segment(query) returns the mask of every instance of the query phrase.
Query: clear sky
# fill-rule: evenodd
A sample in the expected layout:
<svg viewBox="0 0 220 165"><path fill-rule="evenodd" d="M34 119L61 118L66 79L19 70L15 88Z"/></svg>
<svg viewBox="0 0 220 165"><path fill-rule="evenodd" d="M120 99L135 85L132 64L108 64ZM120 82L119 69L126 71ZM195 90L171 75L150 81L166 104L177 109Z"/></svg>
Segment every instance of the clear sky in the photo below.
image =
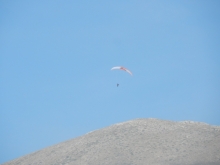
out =
<svg viewBox="0 0 220 165"><path fill-rule="evenodd" d="M146 0L108 1L97 0L93 1L51 0L41 0L33 1L25 0L5 1L1 0L0 5L0 137L0 163L2 163L49 146L83 135L91 131L117 123L138 118L155 118L176 121L190 120L208 123L214 125L220 125L220 1L194 0L179 1L173 0L150 1ZM121 65L133 71L133 77L123 71L116 70L110 71L112 67ZM119 83L119 88L115 85Z"/></svg>

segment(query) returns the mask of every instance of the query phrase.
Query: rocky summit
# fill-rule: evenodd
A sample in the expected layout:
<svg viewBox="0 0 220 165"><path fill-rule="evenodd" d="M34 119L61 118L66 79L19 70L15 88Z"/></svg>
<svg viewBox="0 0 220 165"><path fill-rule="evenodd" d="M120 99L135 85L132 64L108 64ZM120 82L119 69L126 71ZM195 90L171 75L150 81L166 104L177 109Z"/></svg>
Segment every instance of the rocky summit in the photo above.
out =
<svg viewBox="0 0 220 165"><path fill-rule="evenodd" d="M102 129L91 132L82 136L41 150L3 164L4 165L220 165L220 126L212 126L205 123L195 122L189 121L177 122L154 119L137 119L117 124Z"/></svg>

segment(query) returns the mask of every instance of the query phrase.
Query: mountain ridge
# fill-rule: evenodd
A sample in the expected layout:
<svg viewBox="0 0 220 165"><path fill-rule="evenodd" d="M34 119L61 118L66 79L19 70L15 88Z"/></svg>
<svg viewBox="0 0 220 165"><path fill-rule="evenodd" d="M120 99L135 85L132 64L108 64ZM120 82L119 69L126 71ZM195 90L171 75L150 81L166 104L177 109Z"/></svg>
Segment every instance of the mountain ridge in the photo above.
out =
<svg viewBox="0 0 220 165"><path fill-rule="evenodd" d="M116 124L97 130L91 131L84 135L46 148L11 161L7 162L2 165L47 165L74 165L85 165L89 164L92 165L126 165L130 164L142 165L146 164L157 165L161 164L168 165L189 165L206 164L215 165L220 164L220 126L213 126L202 122L184 121L179 122L175 121L162 120L153 118L146 119L135 119Z"/></svg>

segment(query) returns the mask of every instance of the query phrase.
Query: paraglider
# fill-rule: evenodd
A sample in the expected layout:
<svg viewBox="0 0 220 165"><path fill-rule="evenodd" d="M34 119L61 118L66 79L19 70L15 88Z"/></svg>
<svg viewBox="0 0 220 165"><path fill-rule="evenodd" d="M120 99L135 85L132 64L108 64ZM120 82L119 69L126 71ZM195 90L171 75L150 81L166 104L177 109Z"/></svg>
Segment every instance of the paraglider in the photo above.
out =
<svg viewBox="0 0 220 165"><path fill-rule="evenodd" d="M123 70L130 74L131 76L132 74L132 72L126 68L122 66L117 66L110 69L113 70Z"/></svg>
<svg viewBox="0 0 220 165"><path fill-rule="evenodd" d="M122 66L116 66L110 69L113 70L121 70L125 71L131 75L132 77L132 72L126 68ZM117 88L119 86L118 82L117 84Z"/></svg>

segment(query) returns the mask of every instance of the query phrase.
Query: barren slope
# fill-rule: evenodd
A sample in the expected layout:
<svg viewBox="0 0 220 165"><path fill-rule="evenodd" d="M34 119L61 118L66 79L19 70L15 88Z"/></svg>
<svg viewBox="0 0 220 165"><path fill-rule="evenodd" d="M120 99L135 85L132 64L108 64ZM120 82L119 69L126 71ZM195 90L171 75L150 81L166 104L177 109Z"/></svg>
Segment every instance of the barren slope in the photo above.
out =
<svg viewBox="0 0 220 165"><path fill-rule="evenodd" d="M149 165L220 165L220 127L207 125L209 124L194 122L174 122L155 119L138 119L113 125L109 127L91 132L83 136L55 145L25 156L6 163L3 165Z"/></svg>

